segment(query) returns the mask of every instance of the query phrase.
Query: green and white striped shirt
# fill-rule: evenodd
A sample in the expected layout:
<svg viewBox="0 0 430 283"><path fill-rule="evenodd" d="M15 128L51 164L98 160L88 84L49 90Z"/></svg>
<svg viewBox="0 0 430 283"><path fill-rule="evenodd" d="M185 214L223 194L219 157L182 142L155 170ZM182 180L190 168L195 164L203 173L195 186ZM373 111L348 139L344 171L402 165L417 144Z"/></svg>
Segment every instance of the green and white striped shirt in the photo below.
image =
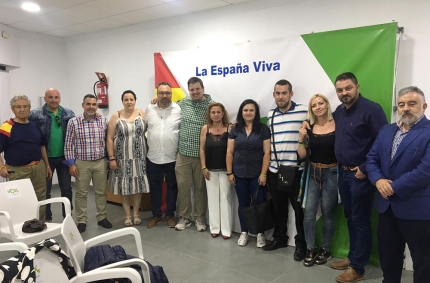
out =
<svg viewBox="0 0 430 283"><path fill-rule="evenodd" d="M179 153L186 156L193 157L199 157L200 138L200 134L202 126L206 124L206 111L209 105L214 102L209 94L204 94L205 99L196 103L190 96L186 96L185 98L178 102L178 104L181 108L182 112L179 135Z"/></svg>

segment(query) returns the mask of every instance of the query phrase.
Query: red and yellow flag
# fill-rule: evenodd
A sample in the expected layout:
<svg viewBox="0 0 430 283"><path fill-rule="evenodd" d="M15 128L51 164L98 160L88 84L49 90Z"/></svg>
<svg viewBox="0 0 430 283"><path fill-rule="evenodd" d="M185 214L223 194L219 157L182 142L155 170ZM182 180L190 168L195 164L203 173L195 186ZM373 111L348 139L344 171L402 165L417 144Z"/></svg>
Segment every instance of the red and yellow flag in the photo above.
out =
<svg viewBox="0 0 430 283"><path fill-rule="evenodd" d="M13 124L14 124L14 122L11 118L10 120L4 123L0 126L0 133L6 135L8 137L10 137Z"/></svg>
<svg viewBox="0 0 430 283"><path fill-rule="evenodd" d="M182 100L185 96L185 94L181 88L168 67L165 62L161 54L159 53L154 53L155 76L155 96L157 93L157 88L158 83L163 81L167 82L171 85L172 89L172 101L176 102L177 101Z"/></svg>

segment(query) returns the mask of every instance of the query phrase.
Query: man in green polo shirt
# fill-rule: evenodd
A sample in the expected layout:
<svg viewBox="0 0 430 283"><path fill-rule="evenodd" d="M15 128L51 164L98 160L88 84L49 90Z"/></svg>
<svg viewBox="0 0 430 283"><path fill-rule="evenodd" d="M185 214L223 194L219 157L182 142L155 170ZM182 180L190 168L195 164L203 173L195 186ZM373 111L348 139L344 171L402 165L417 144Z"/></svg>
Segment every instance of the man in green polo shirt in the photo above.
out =
<svg viewBox="0 0 430 283"><path fill-rule="evenodd" d="M67 197L72 205L72 195L71 177L69 173L69 169L67 165L63 164L64 158L64 142L66 134L67 126L69 119L75 116L73 111L59 105L61 101L60 92L54 88L50 88L46 90L44 98L46 104L39 108L35 109L31 111L29 118L30 121L34 121L38 126L42 133L47 146L48 160L53 174L56 169L59 186L63 197ZM47 180L46 191L46 199L51 198L52 179ZM50 205L49 203L46 207L46 221L48 222L52 221L52 213ZM63 208L63 217L65 217L64 206Z"/></svg>
<svg viewBox="0 0 430 283"><path fill-rule="evenodd" d="M178 231L182 230L191 225L191 218L192 208L190 188L193 183L194 195L194 214L195 224L198 231L202 231L206 230L205 217L207 205L207 199L206 184L201 170L200 153L200 135L201 129L206 121L206 111L208 107L213 101L210 95L204 93L204 86L202 80L196 77L192 77L188 81L189 96L178 102L182 112L179 135L179 152L176 160L175 171L178 187L178 202L180 219L175 227Z"/></svg>

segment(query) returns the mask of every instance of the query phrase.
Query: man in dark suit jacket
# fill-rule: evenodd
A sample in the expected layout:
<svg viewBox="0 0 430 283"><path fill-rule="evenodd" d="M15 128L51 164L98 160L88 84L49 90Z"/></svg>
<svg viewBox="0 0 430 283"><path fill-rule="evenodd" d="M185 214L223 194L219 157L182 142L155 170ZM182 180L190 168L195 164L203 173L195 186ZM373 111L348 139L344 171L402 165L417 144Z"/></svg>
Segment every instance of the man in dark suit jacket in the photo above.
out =
<svg viewBox="0 0 430 283"><path fill-rule="evenodd" d="M400 283L402 271L405 243L407 243L412 255L414 274L414 282L428 282L430 278L430 246L429 242L430 236L430 121L425 117L424 112L427 107L424 94L418 87L408 87L399 91L398 98L398 106L399 122L383 127L367 156L367 171L369 180L374 184L379 192L376 208L379 212L378 235L378 248L383 276L383 283Z"/></svg>

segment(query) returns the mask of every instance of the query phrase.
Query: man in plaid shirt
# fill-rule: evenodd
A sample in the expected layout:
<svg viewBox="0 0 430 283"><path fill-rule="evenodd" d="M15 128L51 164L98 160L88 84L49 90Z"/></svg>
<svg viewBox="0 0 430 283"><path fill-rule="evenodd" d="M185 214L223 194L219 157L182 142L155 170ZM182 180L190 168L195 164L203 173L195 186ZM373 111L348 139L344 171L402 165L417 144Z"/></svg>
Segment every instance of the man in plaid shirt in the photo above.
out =
<svg viewBox="0 0 430 283"><path fill-rule="evenodd" d="M207 205L207 194L205 181L203 176L199 154L201 128L206 122L205 114L208 107L213 101L210 95L204 93L204 86L202 80L196 77L192 77L188 81L189 96L178 102L182 112L179 136L179 152L177 156L175 170L178 187L179 213L180 218L175 228L180 231L191 225L191 218L192 208L190 188L193 183L194 195L194 214L195 224L198 231L202 231L206 230L205 217Z"/></svg>
<svg viewBox="0 0 430 283"><path fill-rule="evenodd" d="M65 162L69 167L70 175L76 178L75 211L76 219L78 223L77 227L80 233L86 231L87 213L86 214L88 189L91 181L93 182L97 212L97 217L98 225L107 228L112 228L112 224L106 218L107 203L105 189L107 177L107 170L106 147L105 141L108 123L106 117L95 115L98 108L97 98L91 94L84 95L82 106L84 110L84 114L70 119L68 123L64 149L65 153Z"/></svg>

